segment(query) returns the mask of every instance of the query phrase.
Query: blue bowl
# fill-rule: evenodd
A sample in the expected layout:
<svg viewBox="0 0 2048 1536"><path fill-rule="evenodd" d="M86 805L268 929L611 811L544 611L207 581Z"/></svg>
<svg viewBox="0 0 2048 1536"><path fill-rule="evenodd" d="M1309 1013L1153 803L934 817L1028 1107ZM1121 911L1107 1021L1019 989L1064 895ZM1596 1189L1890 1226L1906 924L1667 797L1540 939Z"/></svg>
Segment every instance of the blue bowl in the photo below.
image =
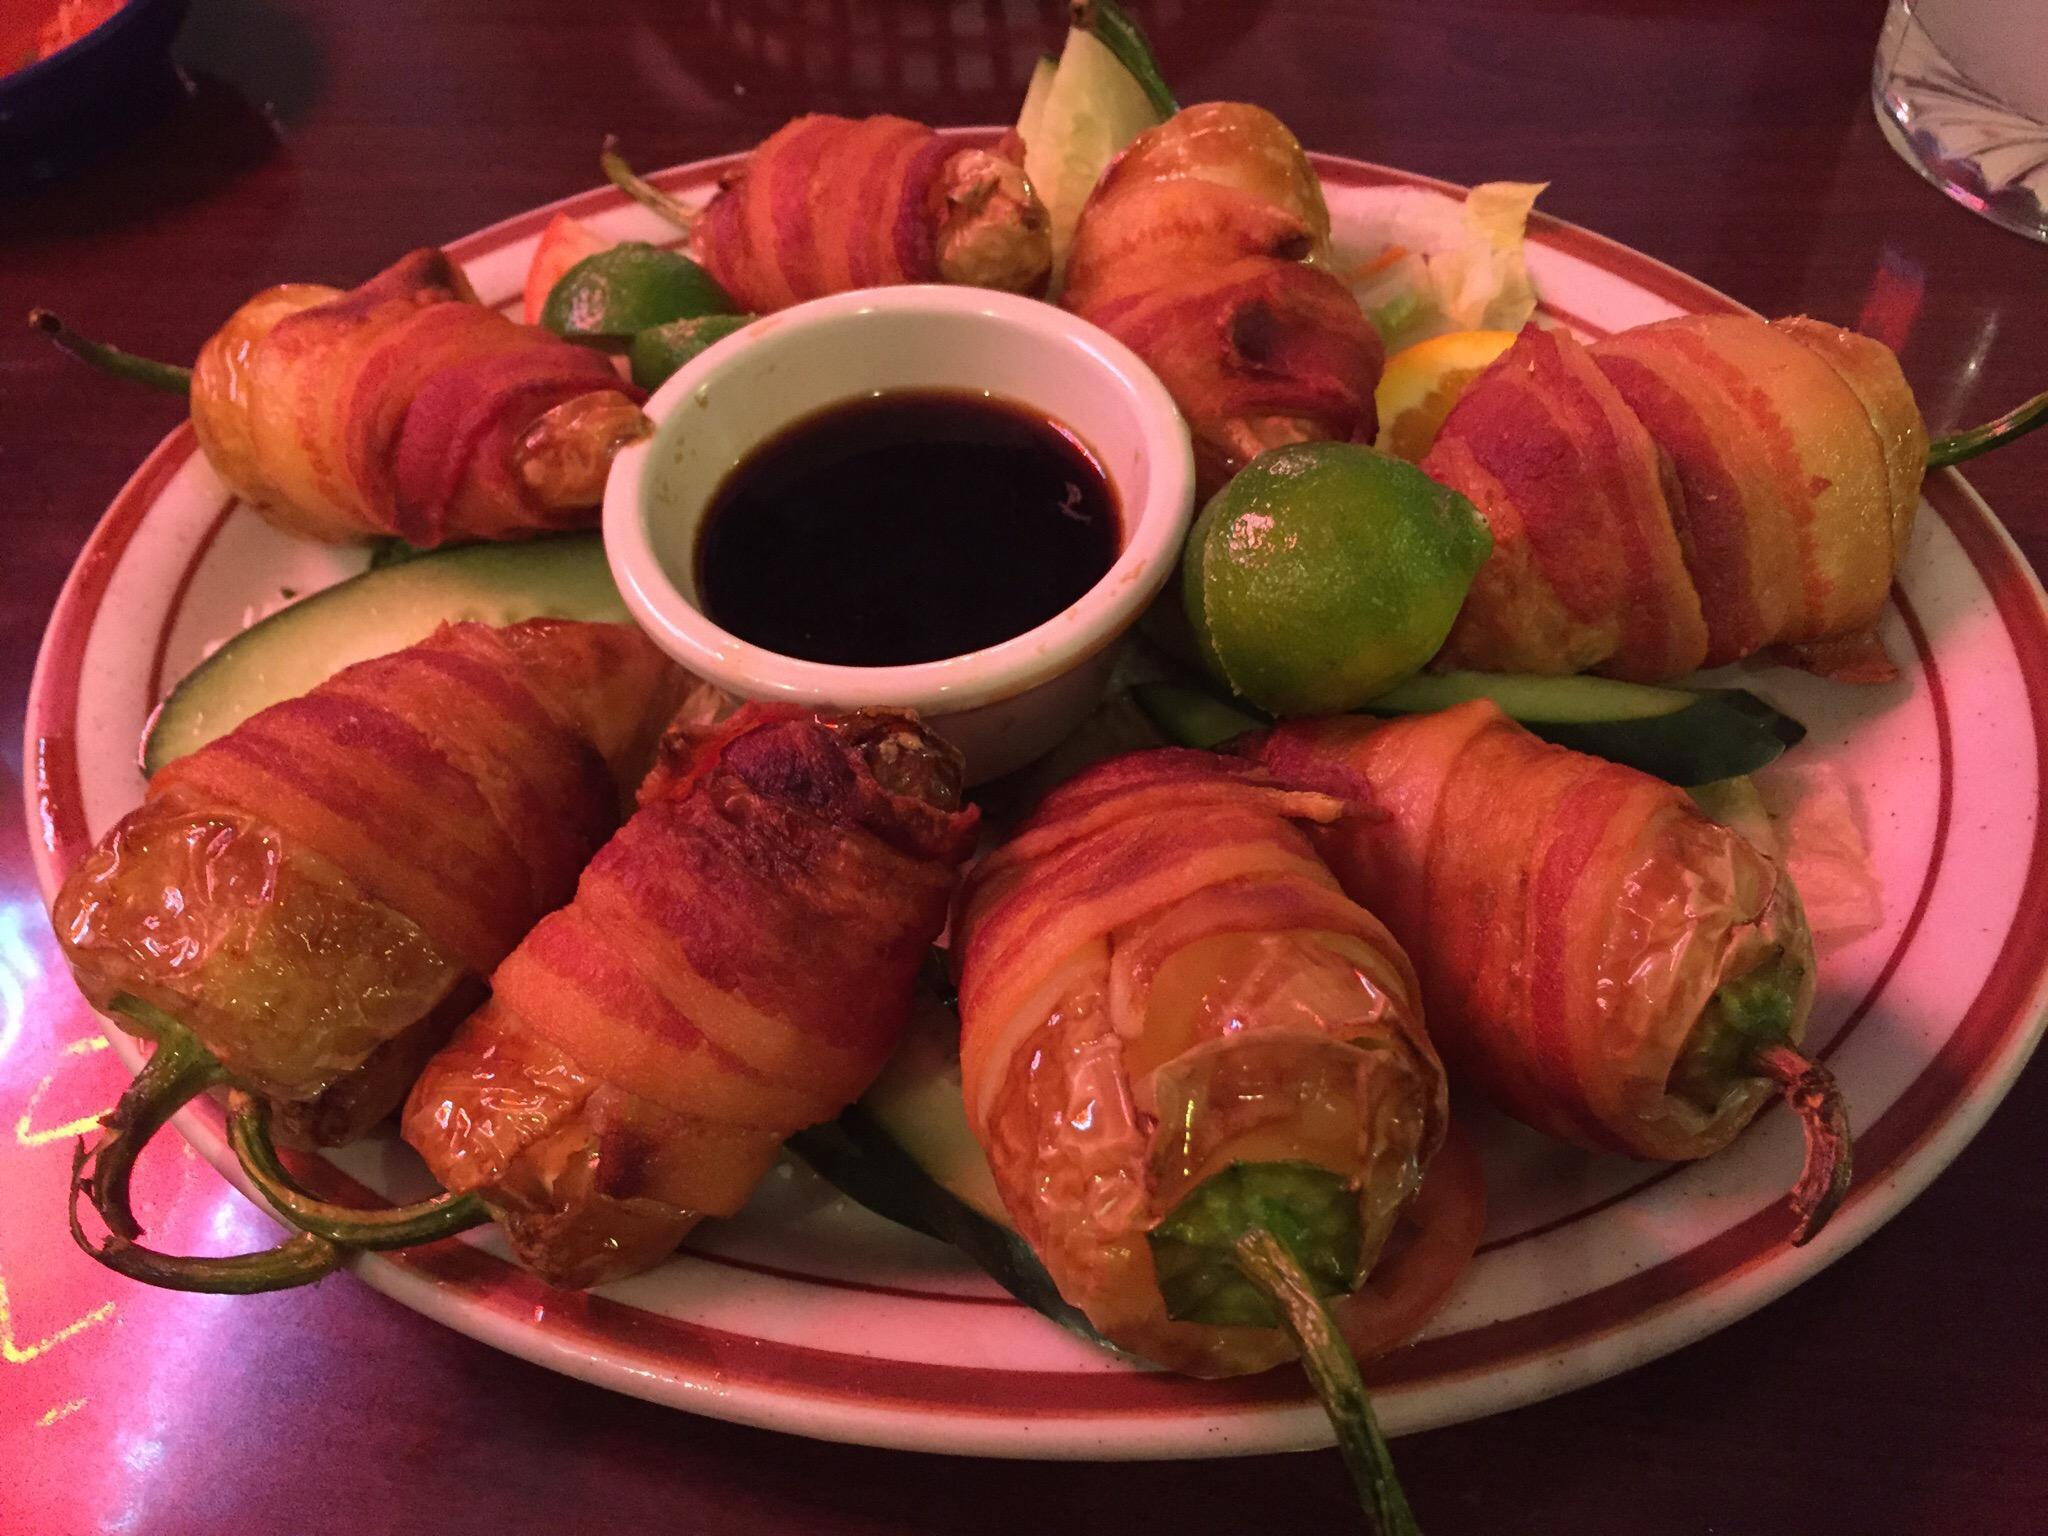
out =
<svg viewBox="0 0 2048 1536"><path fill-rule="evenodd" d="M57 144L74 136L99 142L162 103L165 84L173 77L169 50L188 9L189 0L131 0L99 27L35 64L0 77L0 149L16 151L33 144Z"/></svg>

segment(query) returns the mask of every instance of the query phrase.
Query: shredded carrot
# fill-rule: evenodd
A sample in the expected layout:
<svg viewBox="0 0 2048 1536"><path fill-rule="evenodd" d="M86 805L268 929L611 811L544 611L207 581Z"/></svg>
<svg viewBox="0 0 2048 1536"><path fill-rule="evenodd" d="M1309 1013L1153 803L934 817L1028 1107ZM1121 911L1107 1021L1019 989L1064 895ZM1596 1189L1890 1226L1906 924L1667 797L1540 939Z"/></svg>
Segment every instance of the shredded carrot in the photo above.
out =
<svg viewBox="0 0 2048 1536"><path fill-rule="evenodd" d="M1390 245L1370 259L1349 270L1344 276L1346 282L1358 282L1385 270L1399 262L1409 254L1407 248L1399 245Z"/></svg>

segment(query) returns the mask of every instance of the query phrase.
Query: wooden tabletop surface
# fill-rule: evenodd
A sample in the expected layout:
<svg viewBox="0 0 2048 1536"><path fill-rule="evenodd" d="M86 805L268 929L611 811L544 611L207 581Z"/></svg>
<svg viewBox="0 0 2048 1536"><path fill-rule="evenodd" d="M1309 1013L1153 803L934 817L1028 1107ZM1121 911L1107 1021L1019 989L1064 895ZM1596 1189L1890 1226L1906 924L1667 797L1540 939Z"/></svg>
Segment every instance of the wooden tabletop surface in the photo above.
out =
<svg viewBox="0 0 2048 1536"><path fill-rule="evenodd" d="M584 1531L805 1533L1348 1530L1357 1520L1334 1453L1211 1463L1063 1465L956 1460L815 1443L688 1416L569 1381L448 1332L345 1277L305 1292L243 1300L154 1294L109 1275L73 1251L61 1221L70 1139L113 1099L120 1075L56 956L19 829L0 832L0 1533L282 1533ZM45 303L144 352L184 357L243 296L287 277L352 283L406 248L452 237L593 183L598 140L614 131L650 166L744 148L802 109L889 110L947 124L1009 118L1034 52L1059 36L1061 7L1042 0L430 0L399 7L284 0L198 0L178 50L188 85L149 129L82 166L13 166L30 184L0 195L0 307ZM2048 250L1985 224L1920 182L1881 139L1868 99L1876 1L1440 0L1427 7L1303 0L1156 0L1146 14L1182 99L1247 98L1277 109L1308 145L1456 180L1548 179L1542 206L1668 261L1768 313L1805 312L1902 336L1905 368L1935 429L1984 417L2048 383ZM1414 1504L1431 1533L2026 1532L2048 1519L2048 1201L2048 1074L2036 1067L1947 1174L1864 1246L1766 1311L1660 1362L1563 1398L1397 1445ZM21 712L43 624L79 546L124 478L180 416L175 403L112 385L0 328L0 765L19 804ZM156 1153L141 1191L167 1230L258 1244L270 1229L191 1154ZM2036 564L2048 558L2048 439L1973 467L1972 477Z"/></svg>

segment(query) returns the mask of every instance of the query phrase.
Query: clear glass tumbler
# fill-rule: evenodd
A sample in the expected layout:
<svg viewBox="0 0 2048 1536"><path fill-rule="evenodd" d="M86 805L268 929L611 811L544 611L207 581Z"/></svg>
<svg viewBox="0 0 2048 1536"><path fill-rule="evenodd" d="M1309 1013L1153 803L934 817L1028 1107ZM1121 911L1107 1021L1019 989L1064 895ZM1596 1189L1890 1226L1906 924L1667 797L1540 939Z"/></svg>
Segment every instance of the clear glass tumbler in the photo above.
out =
<svg viewBox="0 0 2048 1536"><path fill-rule="evenodd" d="M1947 195L2008 229L2048 242L2048 0L1891 0L1876 56L1872 92L1879 123L1902 156Z"/></svg>

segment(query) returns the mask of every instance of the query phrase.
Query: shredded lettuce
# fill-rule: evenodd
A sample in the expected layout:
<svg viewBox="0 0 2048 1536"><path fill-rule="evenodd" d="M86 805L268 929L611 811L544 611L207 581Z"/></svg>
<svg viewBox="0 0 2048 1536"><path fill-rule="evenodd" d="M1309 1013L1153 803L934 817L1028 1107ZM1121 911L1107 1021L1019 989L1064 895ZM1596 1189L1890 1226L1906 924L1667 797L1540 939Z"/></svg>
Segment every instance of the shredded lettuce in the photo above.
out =
<svg viewBox="0 0 2048 1536"><path fill-rule="evenodd" d="M1382 200L1377 245L1362 252L1363 260L1349 276L1355 293L1391 352L1446 332L1478 329L1517 330L1533 316L1538 299L1526 267L1524 241L1527 218L1545 183L1493 182L1473 187L1461 205L1425 189L1399 189Z"/></svg>
<svg viewBox="0 0 2048 1536"><path fill-rule="evenodd" d="M1779 835L1782 863L1799 892L1813 933L1824 943L1845 941L1881 927L1883 917L1882 884L1871 859L1856 791L1836 766L1823 763L1794 764L1781 761L1756 774L1755 785Z"/></svg>

